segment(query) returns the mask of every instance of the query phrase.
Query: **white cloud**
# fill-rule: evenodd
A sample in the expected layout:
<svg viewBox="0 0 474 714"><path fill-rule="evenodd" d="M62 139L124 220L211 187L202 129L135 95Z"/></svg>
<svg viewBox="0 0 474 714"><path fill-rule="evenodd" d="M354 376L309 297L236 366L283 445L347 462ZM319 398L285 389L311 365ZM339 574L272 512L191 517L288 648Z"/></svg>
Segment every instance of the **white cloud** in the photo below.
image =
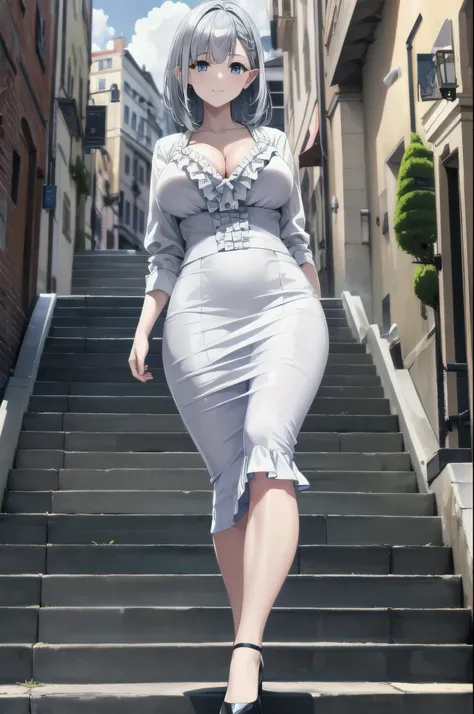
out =
<svg viewBox="0 0 474 714"><path fill-rule="evenodd" d="M105 14L104 10L93 8L92 25L92 51L98 51L105 48L109 49L111 44L113 45L113 38L115 34L115 29L108 24L109 20L109 16Z"/></svg>
<svg viewBox="0 0 474 714"><path fill-rule="evenodd" d="M181 1L165 0L161 6L153 8L146 17L137 20L131 42L127 48L140 66L145 65L152 75L160 91L162 91L164 70L173 38L182 19L190 10L188 5ZM236 2L250 14L262 36L270 34L266 0L236 0ZM265 60L274 55L265 53Z"/></svg>

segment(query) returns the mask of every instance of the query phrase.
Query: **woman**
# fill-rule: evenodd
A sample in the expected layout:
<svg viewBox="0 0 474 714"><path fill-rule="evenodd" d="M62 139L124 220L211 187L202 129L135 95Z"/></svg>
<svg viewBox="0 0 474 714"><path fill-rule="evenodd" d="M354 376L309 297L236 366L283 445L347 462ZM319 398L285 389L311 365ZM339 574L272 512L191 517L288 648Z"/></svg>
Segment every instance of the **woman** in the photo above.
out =
<svg viewBox="0 0 474 714"><path fill-rule="evenodd" d="M161 345L166 379L183 421L208 469L213 490L211 535L233 613L235 637L227 690L221 713L256 714L261 711L260 698L263 664L261 643L267 618L292 564L298 543L299 517L295 492L309 488L309 483L293 462L294 449L300 428L319 387L328 357L328 330L320 299L320 287L305 227L298 172L285 133L267 126L271 113L271 102L264 75L263 53L258 30L248 14L234 2L210 0L197 6L183 19L174 38L165 72L164 101L182 132L161 138L155 146L145 247L151 254L144 304L129 361L133 375L142 382L153 379L145 364L149 333L170 297Z"/></svg>

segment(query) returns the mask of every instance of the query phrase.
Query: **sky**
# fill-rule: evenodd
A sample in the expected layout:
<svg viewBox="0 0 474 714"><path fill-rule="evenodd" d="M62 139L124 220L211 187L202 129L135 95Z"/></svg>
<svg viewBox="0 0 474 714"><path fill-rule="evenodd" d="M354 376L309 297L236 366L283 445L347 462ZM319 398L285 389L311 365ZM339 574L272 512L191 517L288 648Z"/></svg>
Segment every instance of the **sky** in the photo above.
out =
<svg viewBox="0 0 474 714"><path fill-rule="evenodd" d="M159 2L152 0L93 0L93 23L92 36L93 50L106 49L108 44L115 38L123 35L127 41L127 47L140 66L145 65L153 76L159 90L162 90L163 74L171 42L179 24L189 9L197 5L202 0L166 0ZM267 10L267 0L236 0L251 16L260 31L261 36L268 36L270 32ZM266 60L273 55L265 55Z"/></svg>

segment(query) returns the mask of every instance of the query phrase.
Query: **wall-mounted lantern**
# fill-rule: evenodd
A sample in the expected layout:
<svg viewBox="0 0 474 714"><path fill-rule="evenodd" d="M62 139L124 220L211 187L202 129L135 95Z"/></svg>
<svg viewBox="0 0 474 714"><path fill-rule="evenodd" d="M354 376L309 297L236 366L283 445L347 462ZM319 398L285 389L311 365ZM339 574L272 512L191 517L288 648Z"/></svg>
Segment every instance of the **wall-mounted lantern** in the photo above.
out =
<svg viewBox="0 0 474 714"><path fill-rule="evenodd" d="M455 58L453 49L438 49L435 54L434 59L438 85L441 95L445 99L453 102L456 98L456 91L457 85L456 81Z"/></svg>
<svg viewBox="0 0 474 714"><path fill-rule="evenodd" d="M456 98L456 87L457 89L454 47L452 25L452 21L447 18L443 24L432 49L433 60L435 67L437 82L440 93L443 98L449 101L454 101Z"/></svg>

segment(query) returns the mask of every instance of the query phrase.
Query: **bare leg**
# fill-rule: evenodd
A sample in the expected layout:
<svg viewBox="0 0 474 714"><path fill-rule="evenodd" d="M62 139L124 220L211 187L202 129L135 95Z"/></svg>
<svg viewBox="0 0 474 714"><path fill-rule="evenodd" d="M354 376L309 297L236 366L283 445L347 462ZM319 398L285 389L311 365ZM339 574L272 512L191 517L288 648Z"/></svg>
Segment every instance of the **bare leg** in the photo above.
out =
<svg viewBox="0 0 474 714"><path fill-rule="evenodd" d="M255 473L254 478L249 481L250 501L243 553L243 590L241 618L236 635L235 642L243 641L261 645L266 622L276 599L286 579L294 559L299 537L299 514L293 481L269 479L265 473ZM249 702L257 699L259 652L250 648L239 648L233 652L225 701L231 702ZM226 555L221 551L221 561L226 561ZM233 598L237 602L239 598L238 592ZM229 569L237 566L234 560ZM238 576L233 575L236 584Z"/></svg>
<svg viewBox="0 0 474 714"><path fill-rule="evenodd" d="M243 594L243 561L245 534L248 518L248 510L243 517L232 527L213 535L214 548L218 564L223 577L224 582L231 605L234 624L234 636L237 632L239 627L241 617Z"/></svg>

